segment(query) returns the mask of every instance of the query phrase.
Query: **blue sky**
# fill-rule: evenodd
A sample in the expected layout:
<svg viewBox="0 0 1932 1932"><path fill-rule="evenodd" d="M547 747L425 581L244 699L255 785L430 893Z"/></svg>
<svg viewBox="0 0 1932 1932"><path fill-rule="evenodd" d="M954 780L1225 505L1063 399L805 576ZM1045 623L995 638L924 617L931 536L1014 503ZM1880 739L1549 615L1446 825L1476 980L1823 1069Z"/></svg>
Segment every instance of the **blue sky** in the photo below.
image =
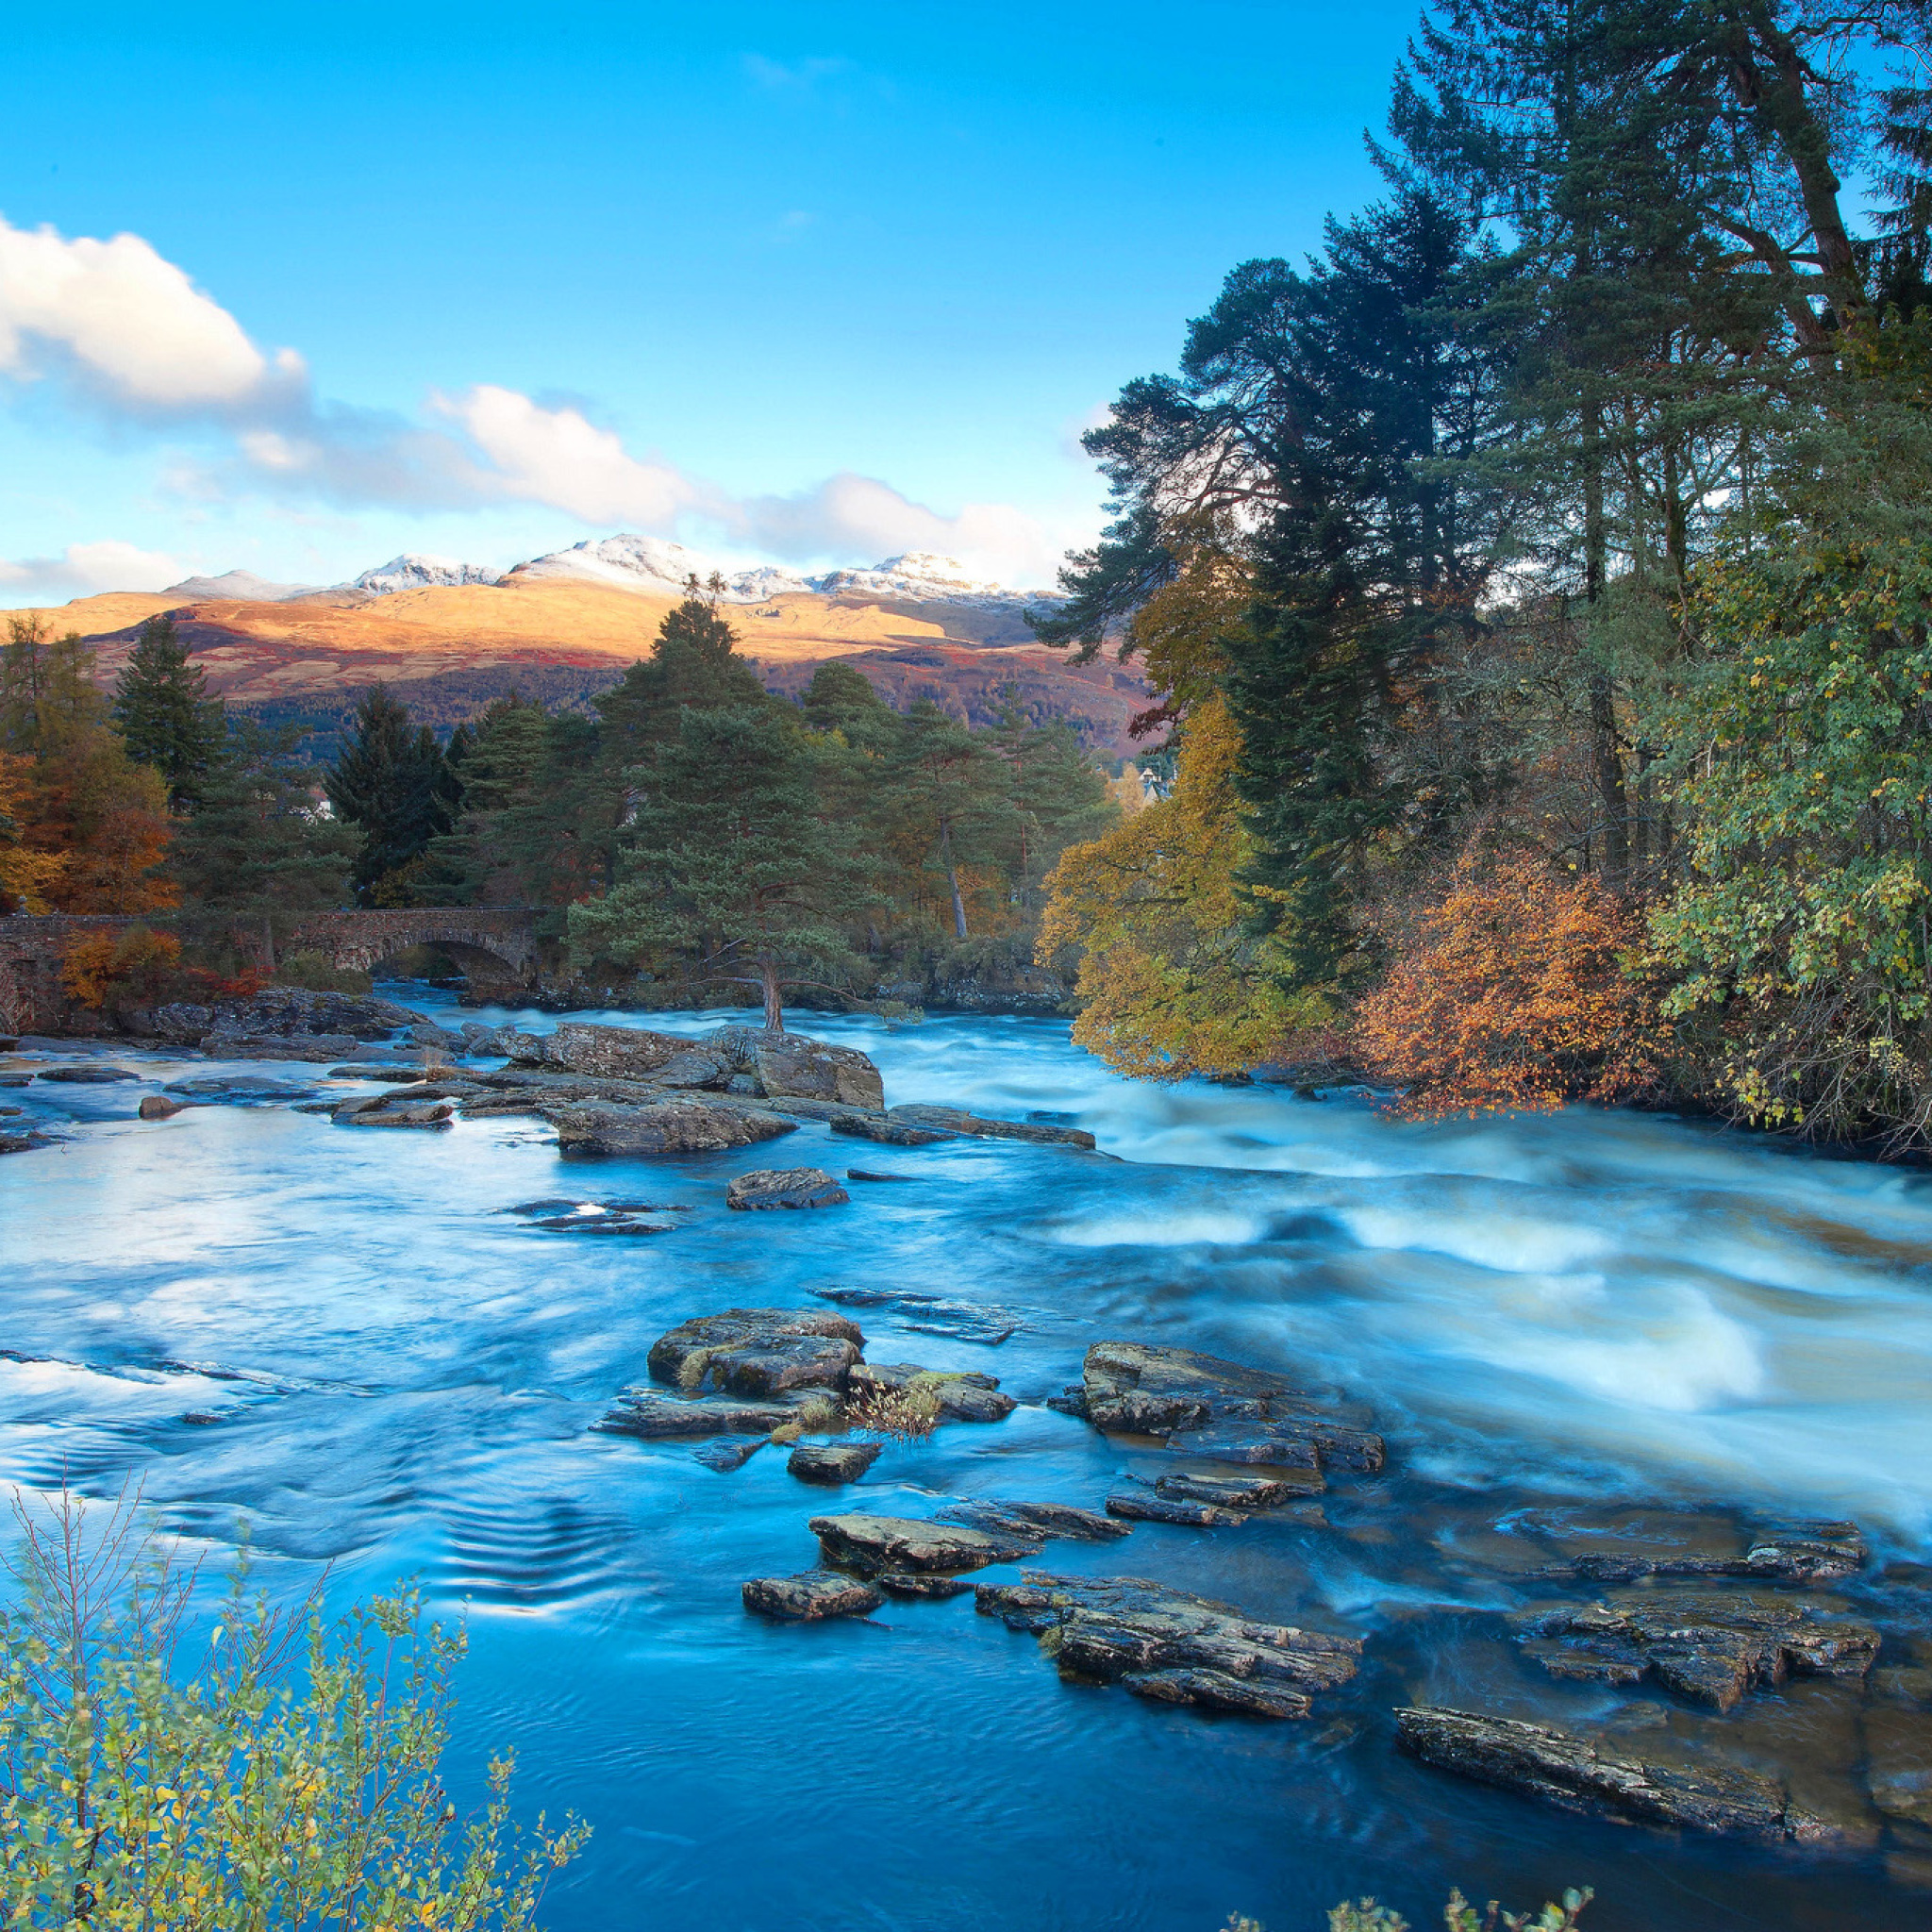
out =
<svg viewBox="0 0 1932 1932"><path fill-rule="evenodd" d="M1313 247L1325 212L1359 207L1377 188L1361 148L1417 8L1402 5L1046 5L496 8L364 5L44 8L11 23L0 229L0 603L23 604L190 567L330 581L412 548L501 565L583 537L639 527L739 559L867 563L893 549L953 549L988 573L1032 582L1099 521L1096 479L1074 440L1127 377L1170 364L1184 327L1236 260Z"/></svg>

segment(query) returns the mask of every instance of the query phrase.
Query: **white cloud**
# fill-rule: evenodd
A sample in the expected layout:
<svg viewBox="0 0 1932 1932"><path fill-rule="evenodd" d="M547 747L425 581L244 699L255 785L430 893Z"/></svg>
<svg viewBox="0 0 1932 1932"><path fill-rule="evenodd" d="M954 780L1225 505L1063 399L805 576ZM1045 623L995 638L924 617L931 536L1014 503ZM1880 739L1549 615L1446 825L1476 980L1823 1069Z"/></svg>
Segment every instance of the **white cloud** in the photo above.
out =
<svg viewBox="0 0 1932 1932"><path fill-rule="evenodd" d="M165 589L187 575L181 563L164 553L144 550L117 539L72 544L60 557L0 560L0 588L12 597L42 595L66 597L112 590L134 591Z"/></svg>
<svg viewBox="0 0 1932 1932"><path fill-rule="evenodd" d="M911 500L881 480L845 472L800 494L736 497L651 454L638 456L575 405L548 407L520 391L491 384L428 396L425 422L314 399L299 355L264 356L235 319L138 236L66 241L49 226L30 234L0 221L0 375L26 381L59 372L130 420L192 422L221 439L214 461L169 463L168 485L177 495L206 503L252 492L352 509L378 506L430 512L529 503L561 511L590 525L675 537L698 528L786 562L869 563L907 550L954 556L976 575L1020 584L1049 583L1069 538L1008 504L969 504L951 516ZM81 588L161 586L183 574L172 561L124 544L79 544L62 557L0 564L0 584L72 583ZM838 71L840 62L806 61L795 70L752 70L770 85L818 81Z"/></svg>
<svg viewBox="0 0 1932 1932"><path fill-rule="evenodd" d="M173 412L231 408L302 381L303 364L290 350L269 358L252 342L236 320L141 238L127 233L105 241L83 237L66 241L50 225L32 232L13 227L0 215L0 374L27 381L62 367L113 402L140 410Z"/></svg>

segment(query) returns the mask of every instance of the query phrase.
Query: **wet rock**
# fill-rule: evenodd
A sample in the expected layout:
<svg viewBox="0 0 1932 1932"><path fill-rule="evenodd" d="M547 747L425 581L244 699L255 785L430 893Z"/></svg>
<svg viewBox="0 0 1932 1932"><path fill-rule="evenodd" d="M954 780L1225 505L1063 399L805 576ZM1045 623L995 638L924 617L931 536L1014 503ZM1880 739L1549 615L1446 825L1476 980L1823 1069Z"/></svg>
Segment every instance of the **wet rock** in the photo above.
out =
<svg viewBox="0 0 1932 1932"><path fill-rule="evenodd" d="M868 1615L883 1606L884 1598L879 1590L846 1575L818 1570L789 1577L750 1579L741 1587L745 1608L776 1620L813 1621L833 1617Z"/></svg>
<svg viewBox="0 0 1932 1932"><path fill-rule="evenodd" d="M1105 1506L1109 1515L1132 1521L1145 1521L1206 1527L1240 1525L1247 1521L1246 1513L1213 1503L1148 1493L1124 1492L1108 1497Z"/></svg>
<svg viewBox="0 0 1932 1932"><path fill-rule="evenodd" d="M738 1471L770 1438L765 1434L745 1436L727 1435L704 1441L691 1451L691 1457L705 1466L722 1473Z"/></svg>
<svg viewBox="0 0 1932 1932"><path fill-rule="evenodd" d="M805 1167L787 1170L752 1171L731 1179L726 1190L726 1207L734 1210L810 1209L849 1203L850 1195L830 1174L818 1168Z"/></svg>
<svg viewBox="0 0 1932 1932"><path fill-rule="evenodd" d="M881 1452L882 1444L868 1442L843 1442L829 1444L801 1444L794 1448L788 1461L788 1473L805 1481L840 1486L858 1480L870 1468Z"/></svg>
<svg viewBox="0 0 1932 1932"><path fill-rule="evenodd" d="M646 1364L653 1378L695 1393L708 1387L740 1397L769 1398L806 1389L842 1393L863 1346L863 1333L846 1318L830 1312L772 1309L733 1309L687 1321L659 1338L650 1349Z"/></svg>
<svg viewBox="0 0 1932 1932"><path fill-rule="evenodd" d="M935 1521L860 1514L845 1514L812 1518L808 1525L830 1562L869 1574L881 1572L959 1573L1039 1554L1041 1542Z"/></svg>
<svg viewBox="0 0 1932 1932"><path fill-rule="evenodd" d="M674 1232L673 1224L648 1221L627 1214L573 1214L535 1220L531 1224L537 1229L548 1232L562 1232L602 1237L641 1237Z"/></svg>
<svg viewBox="0 0 1932 1932"><path fill-rule="evenodd" d="M419 1013L382 998L271 986L251 996L208 1003L174 1003L149 1010L146 1030L175 1044L198 1043L212 1052L225 1041L257 1041L267 1046L332 1036L353 1042L377 1041L423 1020Z"/></svg>
<svg viewBox="0 0 1932 1932"><path fill-rule="evenodd" d="M1158 1677L1161 1685L1141 1694L1215 1708L1241 1708L1266 1715L1307 1716L1308 1694L1346 1683L1357 1674L1362 1641L1251 1619L1237 1607L1137 1577L1089 1578L1029 1572L1019 1585L979 1585L975 1604L980 1613L998 1616L1012 1629L1036 1634L1063 1676L1140 1686ZM1236 1702L1220 1678L1256 1687L1257 1694ZM1211 1673L1210 1679L1191 1683L1174 1673Z"/></svg>
<svg viewBox="0 0 1932 1932"><path fill-rule="evenodd" d="M858 1169L847 1169L846 1179L865 1183L886 1183L910 1181L917 1177L894 1173L874 1172Z"/></svg>
<svg viewBox="0 0 1932 1932"><path fill-rule="evenodd" d="M828 1124L832 1133L857 1138L863 1138L881 1144L908 1147L932 1144L960 1138L956 1132L867 1113L851 1113L834 1118Z"/></svg>
<svg viewBox="0 0 1932 1932"><path fill-rule="evenodd" d="M180 1419L183 1424L194 1426L210 1426L219 1424L223 1418L216 1411L201 1410L184 1412Z"/></svg>
<svg viewBox="0 0 1932 1932"><path fill-rule="evenodd" d="M1867 1713L1864 1731L1869 1757L1865 1779L1874 1806L1895 1824L1932 1832L1932 1723L1914 1713L1878 1706Z"/></svg>
<svg viewBox="0 0 1932 1932"><path fill-rule="evenodd" d="M679 1099L631 1107L606 1104L578 1108L569 1106L543 1109L558 1127L559 1148L564 1152L619 1154L667 1154L721 1151L762 1142L794 1130L796 1124L766 1113Z"/></svg>
<svg viewBox="0 0 1932 1932"><path fill-rule="evenodd" d="M1168 1439L1171 1450L1209 1460L1287 1468L1377 1473L1385 1467L1386 1446L1380 1435L1312 1416L1279 1416L1257 1424L1222 1424L1199 1430L1177 1431Z"/></svg>
<svg viewBox="0 0 1932 1932"><path fill-rule="evenodd" d="M653 1440L720 1435L756 1434L762 1437L799 1419L800 1403L786 1401L750 1401L723 1396L677 1397L654 1390L625 1390L614 1407L593 1425L596 1430Z"/></svg>
<svg viewBox="0 0 1932 1932"><path fill-rule="evenodd" d="M172 1099L162 1094L149 1094L142 1097L137 1110L139 1119L153 1121L167 1120L184 1109L191 1104L187 1101Z"/></svg>
<svg viewBox="0 0 1932 1932"><path fill-rule="evenodd" d="M1137 1695L1155 1701L1276 1719L1304 1719L1311 1713L1309 1694L1277 1679L1250 1680L1214 1670L1173 1669L1151 1673L1127 1674L1119 1681Z"/></svg>
<svg viewBox="0 0 1932 1932"><path fill-rule="evenodd" d="M857 1363L847 1384L854 1398L888 1391L901 1394L915 1383L936 1395L941 1420L993 1424L1006 1419L1018 1405L1014 1399L999 1391L997 1378L976 1372L935 1372L908 1363L888 1364Z"/></svg>
<svg viewBox="0 0 1932 1932"><path fill-rule="evenodd" d="M647 1080L694 1048L691 1038L642 1029L567 1021L543 1037L506 1030L497 1042L512 1063L554 1067L596 1077Z"/></svg>
<svg viewBox="0 0 1932 1932"><path fill-rule="evenodd" d="M1126 1524L1075 1506L1001 1499L975 1499L946 1506L939 1513L943 1520L961 1522L991 1533L1029 1539L1065 1538L1090 1541L1115 1541L1130 1533Z"/></svg>
<svg viewBox="0 0 1932 1932"><path fill-rule="evenodd" d="M834 1102L875 1110L884 1107L883 1083L876 1066L866 1055L852 1049L830 1045L797 1035L758 1031L750 1038L751 1071L765 1094L777 1099L791 1096Z"/></svg>
<svg viewBox="0 0 1932 1932"><path fill-rule="evenodd" d="M974 1586L959 1577L934 1574L884 1573L872 1579L876 1587L893 1597L920 1600L940 1600L952 1598L972 1591Z"/></svg>
<svg viewBox="0 0 1932 1932"><path fill-rule="evenodd" d="M341 1064L329 1068L328 1076L333 1079L363 1080L396 1085L415 1084L423 1080L422 1065L397 1061L368 1061Z"/></svg>
<svg viewBox="0 0 1932 1932"><path fill-rule="evenodd" d="M1677 1548L1655 1546L1670 1534L1670 1519L1644 1518L1645 1526L1653 1525L1649 1547L1589 1549L1533 1573L1543 1577L1611 1583L1635 1581L1644 1577L1749 1577L1815 1583L1838 1580L1863 1569L1869 1561L1869 1546L1856 1524L1845 1522L1810 1523L1758 1530L1740 1540L1700 1534L1701 1524L1691 1524Z"/></svg>
<svg viewBox="0 0 1932 1932"><path fill-rule="evenodd" d="M22 1153L54 1144L53 1139L32 1131L25 1134L0 1134L0 1156Z"/></svg>
<svg viewBox="0 0 1932 1932"><path fill-rule="evenodd" d="M37 1077L43 1082L82 1085L101 1085L136 1081L140 1076L130 1070L117 1066L95 1063L83 1063L44 1068L37 1070Z"/></svg>
<svg viewBox="0 0 1932 1932"><path fill-rule="evenodd" d="M1828 1841L1831 1830L1790 1803L1785 1786L1774 1779L1724 1765L1691 1768L1642 1761L1548 1726L1451 1709L1405 1707L1394 1713L1403 1745L1425 1761L1467 1777L1586 1813L1766 1840Z"/></svg>
<svg viewBox="0 0 1932 1932"><path fill-rule="evenodd" d="M1792 1674L1863 1678L1876 1656L1880 1634L1868 1624L1816 1617L1802 1605L1761 1592L1643 1591L1591 1606L1531 1610L1512 1620L1526 1651L1554 1676L1626 1685L1648 1679L1696 1702L1728 1712L1752 1686L1775 1687Z"/></svg>
<svg viewBox="0 0 1932 1932"><path fill-rule="evenodd" d="M454 1109L445 1102L401 1104L381 1100L375 1106L357 1106L353 1111L339 1107L334 1115L338 1123L361 1127L429 1128L447 1126Z"/></svg>
<svg viewBox="0 0 1932 1932"><path fill-rule="evenodd" d="M842 1307L877 1307L891 1310L904 1327L919 1332L937 1333L995 1345L1008 1340L1022 1324L1017 1316L996 1307L968 1303L920 1291L841 1287L809 1290L815 1297Z"/></svg>
<svg viewBox="0 0 1932 1932"><path fill-rule="evenodd" d="M1083 1130L1034 1122L1018 1123L980 1117L963 1109L941 1106L903 1105L888 1109L888 1122L978 1138L992 1138L1048 1144L1064 1144L1091 1150L1096 1144L1093 1135Z"/></svg>
<svg viewBox="0 0 1932 1932"><path fill-rule="evenodd" d="M1319 1481L1311 1486L1300 1477L1283 1478L1273 1476L1217 1476L1180 1473L1160 1474L1154 1486L1158 1493L1168 1498L1210 1504L1236 1510L1271 1510L1285 1507L1321 1488Z"/></svg>

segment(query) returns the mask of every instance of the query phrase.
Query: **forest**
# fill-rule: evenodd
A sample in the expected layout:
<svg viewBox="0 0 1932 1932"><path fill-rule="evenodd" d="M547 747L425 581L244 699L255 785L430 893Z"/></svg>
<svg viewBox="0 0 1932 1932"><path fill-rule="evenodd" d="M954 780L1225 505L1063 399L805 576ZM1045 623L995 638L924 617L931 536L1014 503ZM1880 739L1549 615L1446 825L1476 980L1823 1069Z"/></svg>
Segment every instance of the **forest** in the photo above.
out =
<svg viewBox="0 0 1932 1932"><path fill-rule="evenodd" d="M0 669L0 891L31 909L202 910L250 930L325 904L540 905L580 974L636 982L662 1000L879 1002L897 986L1043 963L1075 974L1076 1039L1132 1075L1240 1077L1267 1063L1309 1082L1365 1078L1416 1116L1592 1101L1673 1106L1894 1154L1932 1147L1932 310L1925 287L1932 197L1932 8L1699 0L1445 0L1424 17L1370 150L1387 189L1373 207L1331 218L1313 259L1243 261L1185 334L1176 369L1130 381L1086 443L1108 483L1112 520L1034 628L1058 648L1138 658L1155 695L1137 729L1170 785L1152 804L1097 769L1062 726L969 730L929 705L893 712L850 664L824 664L796 706L765 693L702 585L591 717L507 698L442 743L377 687L318 790L282 739L223 718L163 618L150 622L111 701L96 692L79 646L18 617Z"/></svg>
<svg viewBox="0 0 1932 1932"><path fill-rule="evenodd" d="M1924 1152L1932 1134L1932 855L1927 849L1932 328L1925 286L1932 151L1926 7L1618 0L1587 8L1518 0L1449 0L1428 12L1395 78L1385 135L1370 143L1387 192L1363 212L1331 218L1315 259L1244 261L1186 334L1176 370L1129 382L1087 444L1110 481L1114 522L1062 575L1069 604L1037 620L1041 636L1084 654L1117 637L1144 661L1179 773L1172 796L1062 861L1041 941L1082 948L1080 1040L1134 1074L1233 1074L1267 1058L1369 1075L1421 1115L1600 1100L1687 1106L1819 1139Z"/></svg>

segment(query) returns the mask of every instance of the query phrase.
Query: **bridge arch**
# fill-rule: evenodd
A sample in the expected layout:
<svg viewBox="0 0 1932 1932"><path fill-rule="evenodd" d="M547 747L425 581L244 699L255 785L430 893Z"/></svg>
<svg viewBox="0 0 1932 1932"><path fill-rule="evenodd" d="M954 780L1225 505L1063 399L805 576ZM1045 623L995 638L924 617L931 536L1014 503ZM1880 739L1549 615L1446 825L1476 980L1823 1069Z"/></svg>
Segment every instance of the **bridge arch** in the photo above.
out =
<svg viewBox="0 0 1932 1932"><path fill-rule="evenodd" d="M373 972L386 960L417 946L434 946L448 954L475 978L525 984L536 978L540 952L533 916L523 908L400 908L315 914L300 923L282 941L281 951L310 950L325 953L339 969Z"/></svg>

